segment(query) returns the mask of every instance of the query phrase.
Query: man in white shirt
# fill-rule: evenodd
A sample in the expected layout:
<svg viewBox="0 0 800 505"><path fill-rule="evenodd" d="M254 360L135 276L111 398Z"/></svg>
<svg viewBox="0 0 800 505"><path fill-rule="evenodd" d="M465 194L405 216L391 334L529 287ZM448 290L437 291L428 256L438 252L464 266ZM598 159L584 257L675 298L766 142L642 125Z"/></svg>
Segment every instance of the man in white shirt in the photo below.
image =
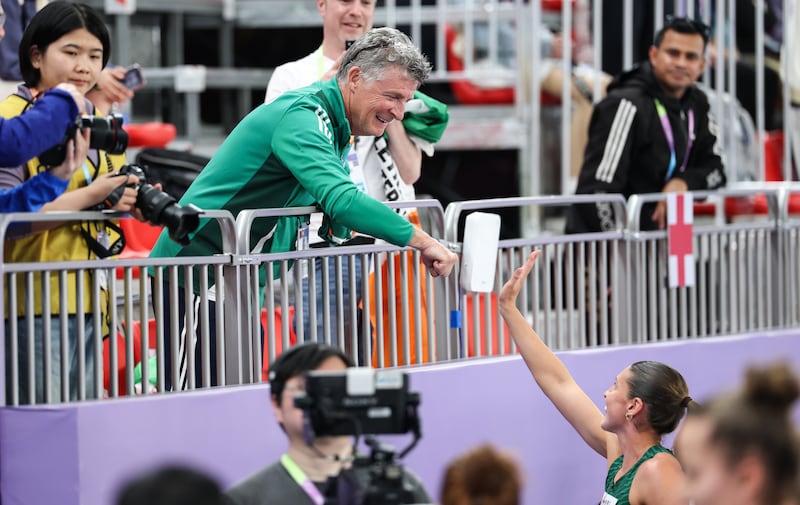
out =
<svg viewBox="0 0 800 505"><path fill-rule="evenodd" d="M433 146L421 139L408 137L401 121L393 121L385 128L388 138L363 136L354 137L352 147L347 159L352 179L356 185L372 197L382 201L404 201L416 198L412 184L420 177L422 150L432 156ZM270 102L284 92L308 85L318 80L327 80L334 76L349 41L353 41L372 28L375 9L375 0L316 0L318 9L323 20L323 41L319 48L303 58L278 66L273 73L267 88L265 102ZM329 341L337 342L336 287L333 279L328 286L322 286L322 264L317 260L315 268L317 320L315 328L310 325L308 286L307 278L303 283L303 326L305 335L320 341L326 339L322 315L323 289L330 290L330 316ZM359 302L362 264L356 257L353 262L355 271L357 291L355 299L351 299L347 288L343 289L343 296L345 341L349 343L353 328L358 323L349 319L350 305ZM309 243L311 247L323 247L328 244L317 234L322 218L318 215L311 218ZM346 287L350 262L343 259L343 282ZM372 239L365 237L356 237L353 243L369 243ZM333 259L328 263L332 278L334 274ZM362 348L359 361L365 359Z"/></svg>

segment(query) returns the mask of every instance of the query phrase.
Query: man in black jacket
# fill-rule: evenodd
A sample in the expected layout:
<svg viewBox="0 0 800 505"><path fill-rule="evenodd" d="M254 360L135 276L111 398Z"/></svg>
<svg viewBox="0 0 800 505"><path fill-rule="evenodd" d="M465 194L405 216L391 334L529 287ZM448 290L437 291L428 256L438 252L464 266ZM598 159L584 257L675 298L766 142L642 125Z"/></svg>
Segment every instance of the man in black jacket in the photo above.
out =
<svg viewBox="0 0 800 505"><path fill-rule="evenodd" d="M717 128L710 113L707 97L694 85L705 65L704 51L709 39L708 27L699 22L684 18L668 18L649 51L649 60L617 77L609 86L607 98L596 106L590 124L589 136L576 192L580 194L621 193L626 197L635 194L713 189L725 185L725 178L721 147L717 139ZM568 211L566 233L580 233L610 230L614 224L613 210L605 204L573 205ZM665 228L665 203L644 206L641 229Z"/></svg>

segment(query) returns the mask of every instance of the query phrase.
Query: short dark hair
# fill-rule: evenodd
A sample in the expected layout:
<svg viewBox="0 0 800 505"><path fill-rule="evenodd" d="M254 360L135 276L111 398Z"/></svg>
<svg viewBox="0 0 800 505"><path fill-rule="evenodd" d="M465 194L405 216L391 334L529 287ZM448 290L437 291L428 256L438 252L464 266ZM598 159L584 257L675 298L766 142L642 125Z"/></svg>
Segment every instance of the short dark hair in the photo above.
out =
<svg viewBox="0 0 800 505"><path fill-rule="evenodd" d="M703 44L704 50L710 39L710 27L702 22L691 18L683 17L677 17L670 15L666 17L664 26L656 33L653 46L660 47L666 32L670 30L680 33L690 35L697 34L701 36L703 40Z"/></svg>
<svg viewBox="0 0 800 505"><path fill-rule="evenodd" d="M346 367L354 367L354 361L338 348L323 343L313 342L308 342L288 349L275 359L269 366L269 374L270 392L277 403L281 404L281 398L286 382L294 377L316 369L325 361L332 357L338 357L345 363Z"/></svg>
<svg viewBox="0 0 800 505"><path fill-rule="evenodd" d="M97 11L85 4L62 1L56 1L48 4L32 17L30 23L24 32L19 47L19 62L23 79L28 87L34 87L39 84L41 77L40 71L32 66L30 54L31 48L36 46L43 54L49 45L63 36L75 30L84 29L99 39L103 47L102 66L105 67L110 57L110 36L107 28Z"/></svg>
<svg viewBox="0 0 800 505"><path fill-rule="evenodd" d="M138 477L125 484L121 491L117 501L117 505L222 505L223 501L222 492L217 482L200 472L189 468L177 466L169 466Z"/></svg>

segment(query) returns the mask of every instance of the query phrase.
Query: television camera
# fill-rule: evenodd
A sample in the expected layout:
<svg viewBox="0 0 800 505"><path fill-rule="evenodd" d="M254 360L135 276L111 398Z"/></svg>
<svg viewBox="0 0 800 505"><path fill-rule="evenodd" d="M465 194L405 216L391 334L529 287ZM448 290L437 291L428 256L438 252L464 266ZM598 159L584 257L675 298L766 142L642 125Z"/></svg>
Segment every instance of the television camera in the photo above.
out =
<svg viewBox="0 0 800 505"><path fill-rule="evenodd" d="M295 406L303 410L306 443L310 445L315 437L350 435L354 437L354 451L356 455L350 467L342 471L336 479L336 485L328 489L325 505L400 505L418 503L413 494L413 490L406 478L404 468L397 460L406 456L417 444L421 438L420 423L417 411L420 401L419 393L409 391L407 373L395 370L377 370L365 368L351 368L345 371L316 371L307 373L305 393L295 398ZM413 441L396 457L394 448L370 436L365 438L371 452L367 455L356 454L360 436L383 434L404 434L409 432L413 434Z"/></svg>

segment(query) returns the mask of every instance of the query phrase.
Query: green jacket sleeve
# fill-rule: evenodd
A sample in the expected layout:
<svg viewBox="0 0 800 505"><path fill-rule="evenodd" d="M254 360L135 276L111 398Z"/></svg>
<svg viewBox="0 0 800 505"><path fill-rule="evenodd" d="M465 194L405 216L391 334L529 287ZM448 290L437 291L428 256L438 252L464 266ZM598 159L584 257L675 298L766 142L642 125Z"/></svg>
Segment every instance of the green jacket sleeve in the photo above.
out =
<svg viewBox="0 0 800 505"><path fill-rule="evenodd" d="M272 152L297 180L334 224L379 238L396 245L403 246L407 245L413 233L413 225L382 203L361 192L351 181L343 162L343 156L346 145L336 146L336 140L342 136L342 128L337 132L322 108L312 103L298 102L297 106L289 108L280 121L272 138Z"/></svg>

